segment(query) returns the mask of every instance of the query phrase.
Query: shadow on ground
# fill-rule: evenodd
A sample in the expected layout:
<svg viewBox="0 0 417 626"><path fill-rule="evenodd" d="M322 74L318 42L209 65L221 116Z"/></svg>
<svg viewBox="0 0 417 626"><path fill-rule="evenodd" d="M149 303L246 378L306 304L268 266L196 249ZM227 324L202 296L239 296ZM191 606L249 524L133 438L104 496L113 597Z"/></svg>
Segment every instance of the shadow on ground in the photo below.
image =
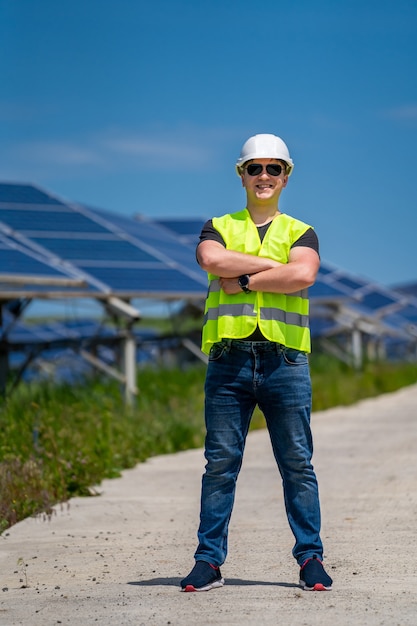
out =
<svg viewBox="0 0 417 626"><path fill-rule="evenodd" d="M293 583L281 582L261 581L251 580L233 579L227 578L225 584L228 586L274 586L292 588L301 588L300 585ZM128 582L129 585L144 586L175 586L180 587L181 578L177 577L160 577L141 581L132 581Z"/></svg>

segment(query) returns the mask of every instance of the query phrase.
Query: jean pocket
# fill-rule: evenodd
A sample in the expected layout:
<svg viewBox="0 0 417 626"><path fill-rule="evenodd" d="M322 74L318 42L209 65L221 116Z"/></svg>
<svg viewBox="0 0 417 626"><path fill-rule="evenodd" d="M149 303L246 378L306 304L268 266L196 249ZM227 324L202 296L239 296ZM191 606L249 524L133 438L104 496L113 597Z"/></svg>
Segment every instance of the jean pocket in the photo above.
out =
<svg viewBox="0 0 417 626"><path fill-rule="evenodd" d="M209 361L216 361L220 359L225 352L227 346L222 343L219 342L212 345L209 355Z"/></svg>
<svg viewBox="0 0 417 626"><path fill-rule="evenodd" d="M307 353L295 349L287 348L283 350L283 357L285 361L288 365L295 366L308 365L308 357Z"/></svg>

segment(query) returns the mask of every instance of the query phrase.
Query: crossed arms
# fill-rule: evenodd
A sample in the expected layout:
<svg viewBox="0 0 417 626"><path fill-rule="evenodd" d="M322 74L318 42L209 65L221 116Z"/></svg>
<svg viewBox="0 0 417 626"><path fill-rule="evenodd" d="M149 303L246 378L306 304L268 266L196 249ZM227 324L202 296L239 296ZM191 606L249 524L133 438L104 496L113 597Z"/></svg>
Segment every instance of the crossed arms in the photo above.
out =
<svg viewBox="0 0 417 626"><path fill-rule="evenodd" d="M262 291L276 293L292 293L308 287L314 283L320 264L320 260L316 251L308 247L299 246L291 249L288 263L284 264L270 259L225 249L219 242L207 240L200 243L197 249L197 256L200 266L206 271L220 277L220 286L225 293L230 295L240 293L241 289L237 281L239 276L243 274L250 274L250 282L249 286L252 291Z"/></svg>

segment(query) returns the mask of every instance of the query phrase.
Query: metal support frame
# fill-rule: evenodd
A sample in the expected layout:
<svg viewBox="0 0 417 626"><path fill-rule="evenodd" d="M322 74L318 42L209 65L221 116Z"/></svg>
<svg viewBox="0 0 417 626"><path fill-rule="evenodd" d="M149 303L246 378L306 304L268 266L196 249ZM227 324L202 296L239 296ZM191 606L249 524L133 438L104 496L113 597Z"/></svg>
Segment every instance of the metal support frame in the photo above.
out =
<svg viewBox="0 0 417 626"><path fill-rule="evenodd" d="M117 337L104 338L96 337L92 340L81 342L73 338L62 338L55 342L45 342L33 345L12 384L12 390L17 386L25 369L41 351L53 345L58 345L70 347L80 354L84 359L94 367L120 382L124 388L124 400L128 406L133 406L138 392L136 384L136 340L133 330L133 326L140 318L140 312L129 303L115 297L111 297L103 302L105 309L112 314L113 318L119 323L121 318L125 320L126 327ZM7 339L7 333L18 319L31 300L25 300L20 307L16 306L13 311L14 319L7 329L3 329L3 335L0 345L0 395L5 396L7 391L7 381L9 373L9 354L12 348ZM120 371L116 368L109 365L92 353L88 348L109 342L121 345L121 356ZM2 304L0 300L0 321L2 321Z"/></svg>

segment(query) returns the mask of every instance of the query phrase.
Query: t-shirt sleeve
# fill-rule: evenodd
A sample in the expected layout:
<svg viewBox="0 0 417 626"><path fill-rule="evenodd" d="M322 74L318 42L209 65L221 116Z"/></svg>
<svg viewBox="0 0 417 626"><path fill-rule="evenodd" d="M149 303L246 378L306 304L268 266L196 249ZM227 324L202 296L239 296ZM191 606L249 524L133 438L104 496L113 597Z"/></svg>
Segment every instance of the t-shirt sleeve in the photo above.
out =
<svg viewBox="0 0 417 626"><path fill-rule="evenodd" d="M200 234L199 240L200 239L199 243L208 240L216 241L225 247L226 247L225 241L221 235L214 227L211 218L204 225Z"/></svg>
<svg viewBox="0 0 417 626"><path fill-rule="evenodd" d="M313 228L310 227L303 235L293 243L292 248L302 246L311 248L315 250L319 255L319 243L317 235Z"/></svg>

